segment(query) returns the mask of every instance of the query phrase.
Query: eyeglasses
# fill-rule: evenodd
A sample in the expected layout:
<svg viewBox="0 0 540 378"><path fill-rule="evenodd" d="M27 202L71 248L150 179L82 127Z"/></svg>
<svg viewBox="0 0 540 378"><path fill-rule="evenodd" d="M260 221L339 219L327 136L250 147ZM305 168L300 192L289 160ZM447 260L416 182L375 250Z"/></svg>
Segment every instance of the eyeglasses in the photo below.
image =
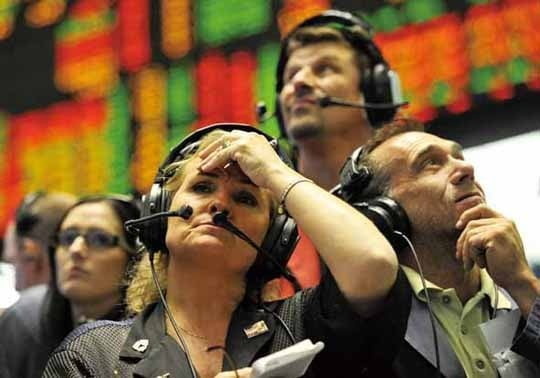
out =
<svg viewBox="0 0 540 378"><path fill-rule="evenodd" d="M80 236L82 236L87 246L93 249L106 249L120 245L122 247L126 249L131 249L122 242L118 236L109 233L103 230L97 229L90 229L85 232L73 228L69 228L64 230L59 231L56 237L56 245L66 248L71 246L76 239Z"/></svg>

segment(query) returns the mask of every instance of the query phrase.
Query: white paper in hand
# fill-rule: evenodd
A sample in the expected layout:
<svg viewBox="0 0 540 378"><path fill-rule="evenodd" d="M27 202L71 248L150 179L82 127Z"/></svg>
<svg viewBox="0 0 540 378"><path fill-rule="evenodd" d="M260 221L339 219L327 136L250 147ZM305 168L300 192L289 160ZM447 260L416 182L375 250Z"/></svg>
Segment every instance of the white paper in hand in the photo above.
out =
<svg viewBox="0 0 540 378"><path fill-rule="evenodd" d="M302 376L306 371L316 354L324 348L324 343L320 341L314 344L308 338L289 347L274 353L256 360L252 365L253 370L250 378L296 378Z"/></svg>

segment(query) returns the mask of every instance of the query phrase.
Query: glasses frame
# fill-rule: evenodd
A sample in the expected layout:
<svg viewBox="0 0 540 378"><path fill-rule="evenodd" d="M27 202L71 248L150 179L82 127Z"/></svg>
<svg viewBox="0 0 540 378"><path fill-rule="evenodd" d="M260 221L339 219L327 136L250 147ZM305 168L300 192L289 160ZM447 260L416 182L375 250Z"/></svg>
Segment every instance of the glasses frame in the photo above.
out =
<svg viewBox="0 0 540 378"><path fill-rule="evenodd" d="M121 237L103 229L99 228L90 228L86 230L81 230L74 228L68 228L64 230L60 230L55 236L54 241L54 246L57 248L62 248L69 249L73 244L79 237L83 237L84 242L86 246L90 249L95 250L104 250L116 247L120 247L131 253L133 249ZM91 233L97 233L102 233L100 234L106 235L112 239L111 244L107 246L101 246L91 245L88 241L88 235ZM63 233L68 231L76 231L77 234L73 240L68 244L62 244L60 241L61 237L59 236Z"/></svg>

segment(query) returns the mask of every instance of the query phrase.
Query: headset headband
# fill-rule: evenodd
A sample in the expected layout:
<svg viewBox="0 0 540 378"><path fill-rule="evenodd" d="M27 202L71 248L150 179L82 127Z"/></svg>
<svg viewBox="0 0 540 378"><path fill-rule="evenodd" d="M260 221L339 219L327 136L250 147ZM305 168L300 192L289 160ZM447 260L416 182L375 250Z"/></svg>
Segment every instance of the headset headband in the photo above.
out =
<svg viewBox="0 0 540 378"><path fill-rule="evenodd" d="M400 84L398 75L390 69L380 50L372 40L373 31L371 26L361 18L350 13L336 10L328 10L320 14L305 20L292 31L282 43L276 73L276 102L275 113L282 136L287 136L286 130L280 107L279 96L285 84L283 76L289 57L288 47L290 38L301 28L323 26L337 30L350 45L355 52L368 60L366 67L361 67L361 79L358 87L364 98L364 102L375 106L366 108L366 115L370 125L376 127L390 121L396 113L399 104L403 103ZM387 106L382 108L377 108L378 105Z"/></svg>
<svg viewBox="0 0 540 378"><path fill-rule="evenodd" d="M293 29L288 35L282 43L282 47L278 63L277 72L276 92L279 93L283 87L283 74L289 55L287 51L288 41L291 36L298 30L304 27L313 26L326 26L338 30L344 37L356 50L360 50L368 56L370 60L370 65L374 66L379 63L387 64L380 50L372 41L373 28L364 20L356 16L351 13L337 10L328 10L305 20ZM365 33L353 33L348 29L356 26L360 27Z"/></svg>
<svg viewBox="0 0 540 378"><path fill-rule="evenodd" d="M250 132L254 132L264 136L269 142L274 141L275 138L252 125L239 123L216 123L198 129L187 136L177 145L171 149L168 155L160 166L154 182L157 183L167 179L165 172L167 167L174 162L181 160L187 155L195 151L198 147L199 143L203 136L215 130L221 130L229 132L235 130ZM288 165L292 167L290 159L283 149L277 143L274 147L282 160Z"/></svg>

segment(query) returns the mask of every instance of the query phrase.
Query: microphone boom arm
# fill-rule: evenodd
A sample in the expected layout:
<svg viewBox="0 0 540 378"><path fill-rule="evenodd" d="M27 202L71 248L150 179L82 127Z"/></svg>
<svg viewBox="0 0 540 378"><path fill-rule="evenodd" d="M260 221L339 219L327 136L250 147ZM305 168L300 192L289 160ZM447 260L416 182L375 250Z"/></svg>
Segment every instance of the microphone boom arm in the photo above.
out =
<svg viewBox="0 0 540 378"><path fill-rule="evenodd" d="M408 102L390 103L365 103L350 101L330 96L326 96L319 99L319 104L321 107L336 106L341 106L358 108L367 109L393 109L408 105Z"/></svg>
<svg viewBox="0 0 540 378"><path fill-rule="evenodd" d="M186 220L191 216L193 212L193 208L188 205L182 205L179 210L173 211L161 212L147 216L142 217L137 219L128 220L124 225L127 231L133 234L137 233L141 228L137 225L146 223L159 218L166 217L180 217Z"/></svg>
<svg viewBox="0 0 540 378"><path fill-rule="evenodd" d="M278 268L283 276L288 280L296 287L300 287L300 286L295 276L278 262L275 257L255 244L245 233L236 227L233 223L229 221L227 217L227 213L223 212L219 212L213 215L213 222L218 225L224 228L246 242L259 253L263 254L267 258Z"/></svg>

